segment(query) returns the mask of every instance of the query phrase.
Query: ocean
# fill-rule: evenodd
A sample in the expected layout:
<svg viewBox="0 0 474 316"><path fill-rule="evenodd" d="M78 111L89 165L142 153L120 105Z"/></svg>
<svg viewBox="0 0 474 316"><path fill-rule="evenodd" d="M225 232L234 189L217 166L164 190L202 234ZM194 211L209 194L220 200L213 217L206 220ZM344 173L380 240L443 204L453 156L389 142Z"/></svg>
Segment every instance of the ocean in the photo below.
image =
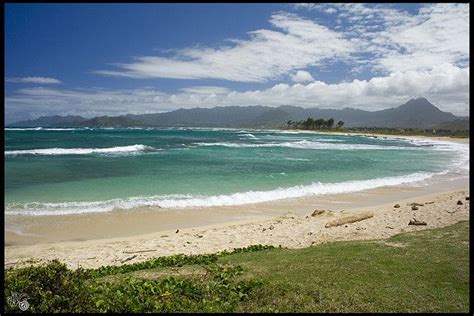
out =
<svg viewBox="0 0 474 316"><path fill-rule="evenodd" d="M438 175L449 173L457 177L468 177L469 163L469 145L440 141L311 133L291 131L203 128L5 128L5 215L59 215L102 212L150 206L160 211L176 208L190 208L255 203L317 195L360 191L379 187L406 184L420 185Z"/></svg>

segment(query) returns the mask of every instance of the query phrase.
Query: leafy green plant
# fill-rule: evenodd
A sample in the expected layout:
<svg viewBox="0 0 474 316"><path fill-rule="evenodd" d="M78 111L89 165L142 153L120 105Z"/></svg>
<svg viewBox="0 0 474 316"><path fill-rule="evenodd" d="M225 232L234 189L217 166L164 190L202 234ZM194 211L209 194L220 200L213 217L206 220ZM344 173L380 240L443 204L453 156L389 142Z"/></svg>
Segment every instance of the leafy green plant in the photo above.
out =
<svg viewBox="0 0 474 316"><path fill-rule="evenodd" d="M116 274L121 273L125 273L147 269L151 269L161 267L182 266L186 264L209 264L214 263L219 259L217 258L235 253L241 253L259 251L273 249L276 247L269 245L253 245L243 248L234 248L233 252L224 251L215 254L195 255L188 255L188 256L181 254L171 256L154 258L149 260L132 264L126 264L119 266L103 266L99 268L86 270L88 273L96 277Z"/></svg>
<svg viewBox="0 0 474 316"><path fill-rule="evenodd" d="M12 296L14 292L21 293L25 293L28 295L29 311L34 312L65 312L69 311L78 312L84 312L89 311L89 304L91 296L87 289L87 281L90 276L84 269L78 269L74 271L67 268L66 265L54 259L52 262L46 265L34 267L29 267L16 270L10 269L6 271L5 280L5 298ZM15 312L19 311L18 305L6 304L5 307L7 312Z"/></svg>
<svg viewBox="0 0 474 316"><path fill-rule="evenodd" d="M186 256L181 254L172 256L155 258L143 262L118 266L104 266L97 269L83 269L71 270L64 264L54 260L46 264L17 269L9 269L5 271L5 299L16 293L27 293L31 312L137 312L204 311L232 311L240 301L246 299L251 291L262 284L258 280L246 281L237 281L236 278L244 272L241 266L221 266L216 264L218 258L232 254L265 250L275 248L271 246L255 245L244 248L237 248L230 252L225 251L215 254ZM206 267L207 274L203 280L193 280L182 277L168 277L157 280L147 280L127 275L118 282L112 282L102 277L164 267L180 267L184 265L202 265ZM6 312L20 312L18 306L13 304L6 304Z"/></svg>

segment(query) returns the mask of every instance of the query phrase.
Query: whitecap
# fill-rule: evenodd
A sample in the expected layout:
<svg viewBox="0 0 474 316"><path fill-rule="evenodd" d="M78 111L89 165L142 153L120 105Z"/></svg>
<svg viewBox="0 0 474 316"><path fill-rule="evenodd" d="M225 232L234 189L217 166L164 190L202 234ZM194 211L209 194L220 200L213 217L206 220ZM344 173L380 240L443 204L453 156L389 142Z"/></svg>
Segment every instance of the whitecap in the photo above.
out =
<svg viewBox="0 0 474 316"><path fill-rule="evenodd" d="M17 150L13 150L5 151L5 155L9 156L24 155L53 155L51 156L60 155L77 155L100 154L119 154L130 153L151 152L160 150L149 146L138 144L127 146L121 146L106 148L51 148L39 149Z"/></svg>
<svg viewBox="0 0 474 316"><path fill-rule="evenodd" d="M259 203L280 200L322 195L355 192L387 186L394 186L403 184L414 183L425 180L433 176L432 173L419 172L407 175L372 179L368 180L357 180L335 183L327 183L315 182L311 184L283 188L267 191L251 191L211 196L191 195L173 195L142 197L134 197L126 199L114 199L105 201L83 202L43 203L35 202L23 204L15 203L7 205L5 213L11 215L62 215L112 211L116 209L131 209L139 207L149 207L158 206L162 208L192 208L222 206L230 206Z"/></svg>

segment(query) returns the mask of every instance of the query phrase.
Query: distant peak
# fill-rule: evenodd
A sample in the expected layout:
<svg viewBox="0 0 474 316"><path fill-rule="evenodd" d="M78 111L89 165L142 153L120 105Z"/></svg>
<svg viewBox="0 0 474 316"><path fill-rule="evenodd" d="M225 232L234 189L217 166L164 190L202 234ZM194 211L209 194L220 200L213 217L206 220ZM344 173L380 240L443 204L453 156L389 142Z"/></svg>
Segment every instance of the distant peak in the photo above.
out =
<svg viewBox="0 0 474 316"><path fill-rule="evenodd" d="M408 107L406 106L413 107L437 107L435 106L425 98L424 97L421 97L417 98L411 99L403 105L401 106L404 107Z"/></svg>

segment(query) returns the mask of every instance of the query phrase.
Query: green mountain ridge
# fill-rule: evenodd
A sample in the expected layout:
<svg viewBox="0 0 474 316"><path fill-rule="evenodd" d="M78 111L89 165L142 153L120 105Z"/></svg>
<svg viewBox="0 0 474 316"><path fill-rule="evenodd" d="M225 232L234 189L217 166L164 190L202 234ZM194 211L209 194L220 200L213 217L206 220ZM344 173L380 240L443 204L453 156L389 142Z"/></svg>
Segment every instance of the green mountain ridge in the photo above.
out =
<svg viewBox="0 0 474 316"><path fill-rule="evenodd" d="M181 109L164 113L142 114L130 114L118 116L103 116L90 119L79 116L47 116L32 120L23 121L10 124L6 127L180 127L184 126L203 127L268 128L278 128L286 126L286 122L290 120L297 121L304 120L310 117L317 119L321 118L326 120L332 118L336 121L341 120L345 122L345 127L379 127L402 128L439 128L448 127L465 130L469 128L469 118L455 116L451 113L442 111L424 98L417 98L408 101L400 106L374 112L347 107L341 110L312 108L306 108L289 105L284 105L277 107L271 107L258 105L254 106L237 106L206 108Z"/></svg>

